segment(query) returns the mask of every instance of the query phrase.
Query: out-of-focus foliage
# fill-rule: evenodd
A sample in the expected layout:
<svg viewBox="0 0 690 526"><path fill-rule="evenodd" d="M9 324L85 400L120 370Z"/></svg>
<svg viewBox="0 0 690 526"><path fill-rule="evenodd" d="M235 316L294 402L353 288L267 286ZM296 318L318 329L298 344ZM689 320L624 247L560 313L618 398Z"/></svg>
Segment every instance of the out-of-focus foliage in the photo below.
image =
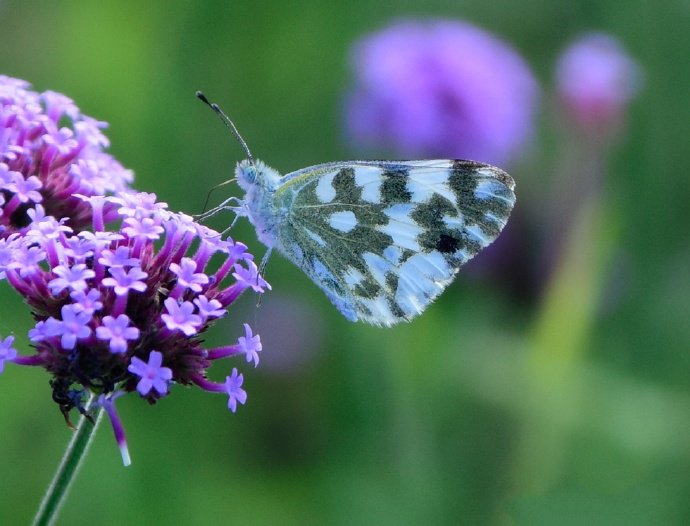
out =
<svg viewBox="0 0 690 526"><path fill-rule="evenodd" d="M208 189L230 177L243 152L208 109L192 96L200 88L232 116L255 155L283 173L315 163L362 156L344 137L343 98L352 81L347 58L354 41L404 16L468 20L512 44L534 71L543 92L540 126L531 147L509 168L517 183L518 204L502 243L475 260L432 308L412 324L385 330L347 323L301 272L273 256L266 275L275 288L258 307L249 295L237 306L244 311L210 335L211 344L232 341L244 333L239 320L249 319L264 342L261 367L244 375L249 401L232 416L223 397L213 399L188 389L152 407L131 396L119 408L126 425L134 465L123 469L109 429L103 426L61 516L62 523L139 524L233 522L248 524L684 524L690 522L690 249L687 214L690 121L689 4L685 2L496 1L352 3L220 2L0 2L0 73L29 80L37 91L51 89L70 95L85 113L110 123L111 154L136 173L135 188L155 192L175 210L200 213ZM0 380L0 524L26 523L34 511L70 435L53 401L45 372L7 364ZM644 72L644 80L614 134L596 140L570 124L555 92L556 60L569 43L591 30L615 35ZM30 315L6 286L0 287L1 337L14 332L20 352L25 352ZM262 254L251 228L242 221L232 234ZM212 195L214 203L238 189L226 185ZM231 217L220 215L211 226L223 227Z"/></svg>

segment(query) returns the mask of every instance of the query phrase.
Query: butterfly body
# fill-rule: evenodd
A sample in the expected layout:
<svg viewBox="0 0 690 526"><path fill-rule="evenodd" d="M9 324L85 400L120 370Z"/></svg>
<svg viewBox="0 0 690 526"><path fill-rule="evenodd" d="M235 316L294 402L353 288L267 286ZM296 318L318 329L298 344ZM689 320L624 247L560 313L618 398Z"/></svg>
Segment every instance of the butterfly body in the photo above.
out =
<svg viewBox="0 0 690 526"><path fill-rule="evenodd" d="M283 176L260 161L239 163L236 172L238 183L245 193L239 213L248 217L262 243L277 250L304 271L326 294L339 311L351 321L361 320L376 325L389 326L415 317L447 287L460 267L496 238L504 226L515 203L514 182L504 171L488 165L463 160L430 160L426 161L354 161L327 163L303 169Z"/></svg>

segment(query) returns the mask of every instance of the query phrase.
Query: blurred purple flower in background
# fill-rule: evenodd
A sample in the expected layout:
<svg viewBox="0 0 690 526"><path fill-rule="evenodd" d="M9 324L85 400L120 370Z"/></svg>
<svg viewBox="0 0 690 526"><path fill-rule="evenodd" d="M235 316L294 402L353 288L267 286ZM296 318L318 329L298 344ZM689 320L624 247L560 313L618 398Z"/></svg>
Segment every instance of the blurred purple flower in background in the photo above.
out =
<svg viewBox="0 0 690 526"><path fill-rule="evenodd" d="M123 168L113 157L103 151L110 143L101 131L107 124L82 114L72 100L60 93L49 91L38 93L30 90L30 84L22 80L0 75L0 237L6 237L15 232L25 232L29 223L35 219L32 214L44 214L59 219L65 218L66 224L77 231L91 225L91 208L74 194L89 196L126 191L133 178L132 172ZM107 202L103 217L106 222L116 218L113 206Z"/></svg>
<svg viewBox="0 0 690 526"><path fill-rule="evenodd" d="M352 52L352 64L356 78L355 88L348 95L346 107L347 124L351 138L365 146L389 148L403 158L447 157L466 158L502 165L514 160L532 135L539 94L538 85L525 61L506 43L485 31L467 23L458 21L400 21L381 31L366 37L356 45Z"/></svg>
<svg viewBox="0 0 690 526"><path fill-rule="evenodd" d="M642 72L637 62L629 56L617 38L603 33L591 33L580 37L565 50L557 63L556 78L558 95L570 118L588 134L595 133L597 137L615 132L619 126L628 104L639 91L642 80Z"/></svg>

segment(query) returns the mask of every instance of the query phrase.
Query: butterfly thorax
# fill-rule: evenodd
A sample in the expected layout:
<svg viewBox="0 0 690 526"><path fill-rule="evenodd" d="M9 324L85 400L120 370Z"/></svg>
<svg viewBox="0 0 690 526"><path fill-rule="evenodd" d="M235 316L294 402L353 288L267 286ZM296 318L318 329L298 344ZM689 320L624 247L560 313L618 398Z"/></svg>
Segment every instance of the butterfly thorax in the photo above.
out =
<svg viewBox="0 0 690 526"><path fill-rule="evenodd" d="M241 214L246 216L256 229L260 241L270 248L276 244L278 223L277 219L281 212L274 209L272 203L273 197L280 180L280 174L275 170L267 166L260 160L253 161L245 160L238 163L236 170L236 176L238 184L245 192Z"/></svg>

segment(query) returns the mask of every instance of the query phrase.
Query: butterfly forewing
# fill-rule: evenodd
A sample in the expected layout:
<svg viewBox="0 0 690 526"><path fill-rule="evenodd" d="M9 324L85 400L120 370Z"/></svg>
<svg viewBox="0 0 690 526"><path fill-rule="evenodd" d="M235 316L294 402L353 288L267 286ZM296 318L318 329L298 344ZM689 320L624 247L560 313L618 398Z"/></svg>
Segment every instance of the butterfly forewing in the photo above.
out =
<svg viewBox="0 0 690 526"><path fill-rule="evenodd" d="M505 225L515 201L513 181L506 173L494 167L470 161L450 160L426 161L355 161L323 164L297 171L282 178L273 196L272 210L282 210L285 214L277 229L278 238L276 247L301 268L323 289L337 308L350 320L362 320L377 325L391 325L418 315L451 282L459 268L495 239Z"/></svg>

